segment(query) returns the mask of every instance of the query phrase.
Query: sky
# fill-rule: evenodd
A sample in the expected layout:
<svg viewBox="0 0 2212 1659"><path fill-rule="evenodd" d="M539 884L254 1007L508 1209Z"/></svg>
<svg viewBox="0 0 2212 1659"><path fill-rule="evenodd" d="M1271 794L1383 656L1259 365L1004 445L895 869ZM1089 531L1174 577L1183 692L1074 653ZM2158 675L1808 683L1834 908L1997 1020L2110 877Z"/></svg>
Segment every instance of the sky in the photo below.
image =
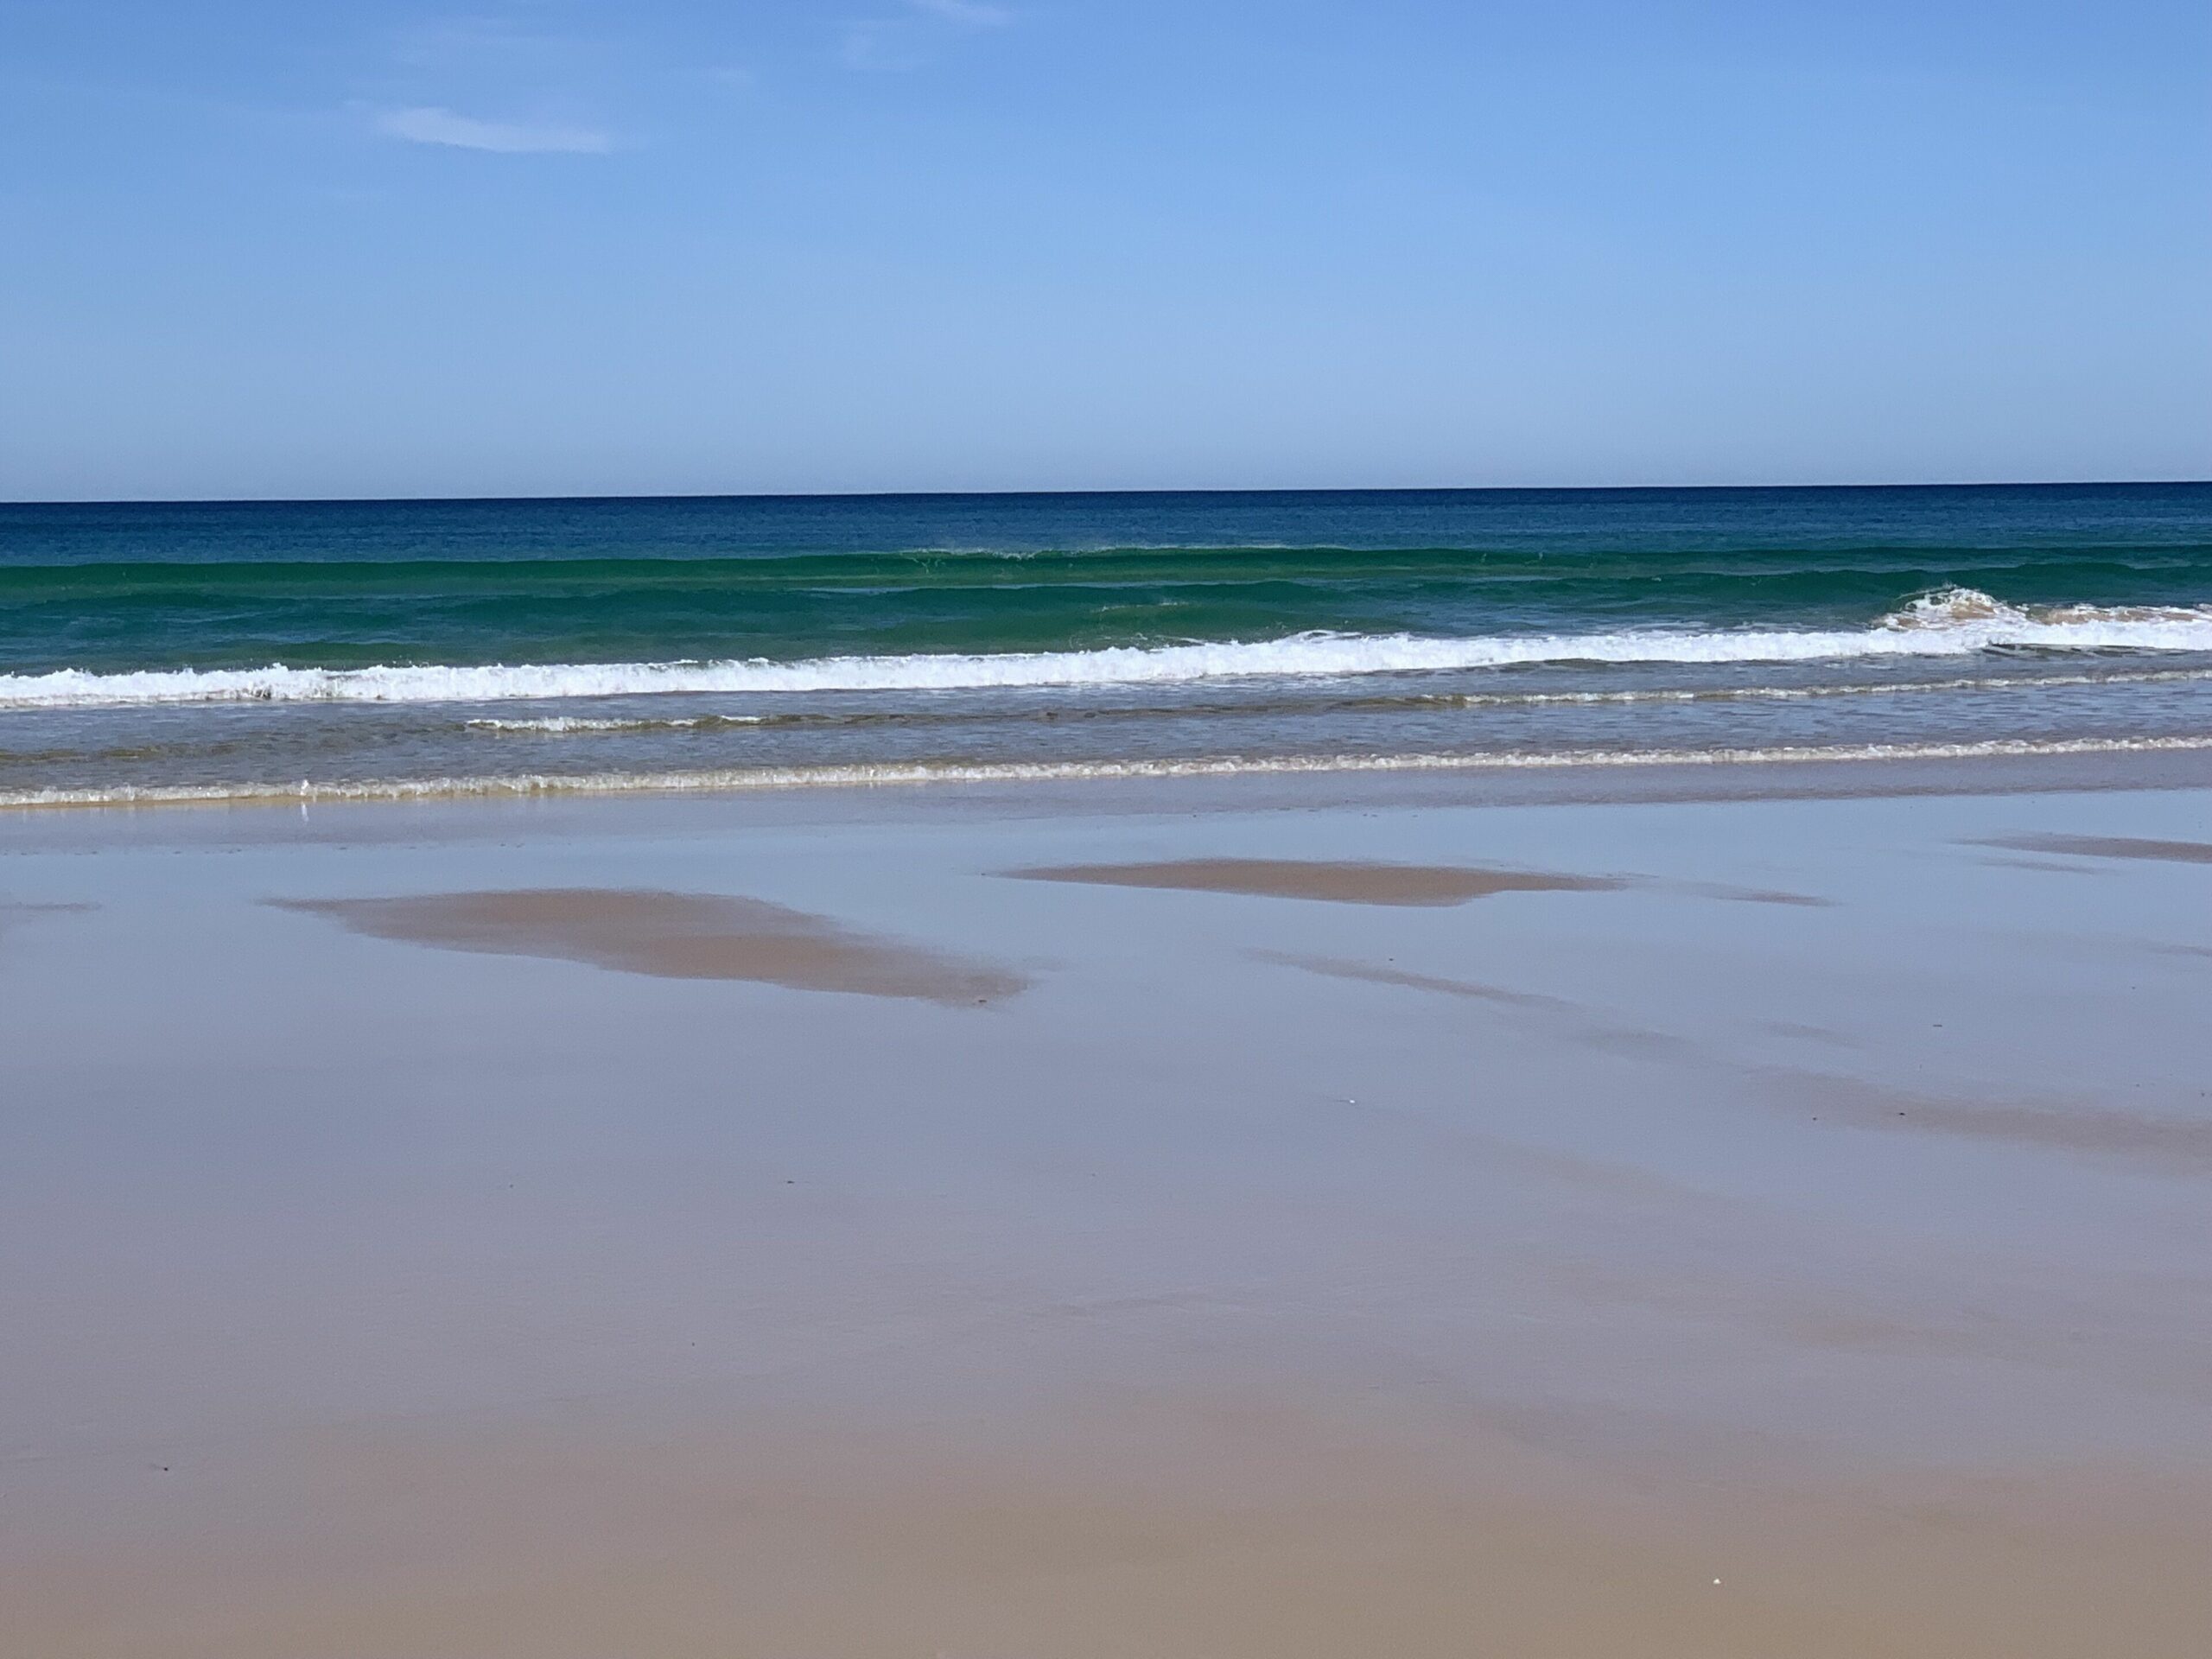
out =
<svg viewBox="0 0 2212 1659"><path fill-rule="evenodd" d="M0 499L1935 481L2212 477L2212 6L2032 0L1560 0L1548 4L1325 0L480 0L474 7L283 0L0 0Z"/></svg>

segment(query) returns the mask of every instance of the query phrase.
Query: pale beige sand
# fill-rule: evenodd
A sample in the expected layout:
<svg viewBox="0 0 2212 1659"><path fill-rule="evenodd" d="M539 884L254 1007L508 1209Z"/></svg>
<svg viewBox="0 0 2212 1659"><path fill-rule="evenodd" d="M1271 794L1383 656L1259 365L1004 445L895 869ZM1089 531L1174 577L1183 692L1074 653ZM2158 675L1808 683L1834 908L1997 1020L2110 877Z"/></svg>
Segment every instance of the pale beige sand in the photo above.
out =
<svg viewBox="0 0 2212 1659"><path fill-rule="evenodd" d="M658 977L747 981L805 989L958 1004L981 1004L1016 994L1027 982L1014 972L849 929L826 918L757 899L724 895L613 889L538 889L414 895L379 899L270 901L280 907L327 916L356 931L388 939L486 954L544 957Z"/></svg>
<svg viewBox="0 0 2212 1659"><path fill-rule="evenodd" d="M1300 861L1244 858L1198 858L1141 863L1076 865L1017 869L1005 873L1016 879L1146 888L1209 892L1379 906L1444 906L1459 905L1477 898L1508 892L1592 892L1615 890L1624 884L1616 878L1445 866L1422 866L1350 861Z"/></svg>
<svg viewBox="0 0 2212 1659"><path fill-rule="evenodd" d="M1497 1654L1521 1659L2195 1659L2203 1611L2202 1493L2158 1474L2018 1469L2008 1480L1838 1478L1816 1491L1762 1491L1729 1456L1694 1470L1621 1462L1610 1478L1552 1448L1564 1426L1466 1409L1453 1422L1408 1421L1357 1403L1154 1395L1065 1400L1059 1418L856 1435L802 1409L735 1410L707 1422L561 1408L521 1423L372 1427L289 1435L250 1447L221 1472L172 1469L168 1508L207 1517L155 1551L114 1540L94 1560L32 1560L10 1609L10 1651L49 1659L271 1659L369 1655L426 1659L783 1659L783 1656L1249 1659ZM234 1508L264 1484L284 1491L292 1527L238 1529ZM1837 1342L1837 1332L1782 1326L1777 1338L1796 1351Z"/></svg>
<svg viewBox="0 0 2212 1659"><path fill-rule="evenodd" d="M1961 850L1994 838L2069 835L2185 844L2212 792L1503 807L1385 788L1323 808L1268 785L1045 796L766 799L83 818L0 833L8 893L29 903L98 901L97 926L17 912L0 970L0 1654L10 1659L2201 1659L2212 1619L2212 1113L2199 869L2133 857L2069 881ZM1139 884L998 880L1001 871L1222 871L1351 903L1236 903Z"/></svg>

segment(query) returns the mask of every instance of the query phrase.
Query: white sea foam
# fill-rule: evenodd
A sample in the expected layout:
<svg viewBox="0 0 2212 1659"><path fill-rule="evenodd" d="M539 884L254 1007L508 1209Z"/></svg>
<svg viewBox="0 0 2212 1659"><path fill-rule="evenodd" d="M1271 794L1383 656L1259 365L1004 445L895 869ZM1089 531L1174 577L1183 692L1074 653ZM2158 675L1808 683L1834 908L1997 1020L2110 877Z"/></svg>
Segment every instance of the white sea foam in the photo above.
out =
<svg viewBox="0 0 2212 1659"><path fill-rule="evenodd" d="M763 723L764 716L734 715L665 718L603 718L566 716L506 719L488 717L467 720L466 726L471 729L503 734L543 735L599 734L743 726Z"/></svg>
<svg viewBox="0 0 2212 1659"><path fill-rule="evenodd" d="M383 666L346 671L273 667L247 671L162 670L101 674L73 670L0 677L0 708L63 708L240 702L455 702L601 697L641 694L893 691L1178 683L1233 678L1344 677L1554 663L1715 664L1963 656L1999 647L2064 651L2212 651L2212 607L2011 607L1970 589L1955 588L1918 599L1868 628L1853 630L1637 629L1601 632L1434 638L1307 633L1273 640L976 655L944 653L827 658L785 663L764 660L473 666Z"/></svg>
<svg viewBox="0 0 2212 1659"><path fill-rule="evenodd" d="M260 783L0 791L0 809L383 802L640 793L708 793L818 788L1200 778L1275 774L1433 772L1942 760L2212 751L2212 734L2158 737L1988 741L1948 743L1802 746L1700 750L1605 750L1192 758L1086 762L927 762L745 768L672 772L543 773L288 784Z"/></svg>
<svg viewBox="0 0 2212 1659"><path fill-rule="evenodd" d="M1936 680L1910 680L1787 686L1735 685L1689 688L1653 688L1596 691L1446 694L1433 700L1450 705L1471 708L1537 705L1602 705L1624 703L1798 700L1923 693L2004 691L2183 683L2212 679L2212 669L2177 669L2163 671L1959 677Z"/></svg>

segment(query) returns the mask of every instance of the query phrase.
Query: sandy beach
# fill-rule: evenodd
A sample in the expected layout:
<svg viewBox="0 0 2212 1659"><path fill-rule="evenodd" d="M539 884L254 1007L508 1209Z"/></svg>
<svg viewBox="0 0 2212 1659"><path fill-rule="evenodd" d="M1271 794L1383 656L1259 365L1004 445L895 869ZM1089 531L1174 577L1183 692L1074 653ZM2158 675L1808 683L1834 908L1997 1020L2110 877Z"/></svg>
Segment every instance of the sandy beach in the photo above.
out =
<svg viewBox="0 0 2212 1659"><path fill-rule="evenodd" d="M0 1659L2212 1659L2212 201L2204 5L1078 4L1013 0L721 6L637 0L173 5L0 3Z"/></svg>
<svg viewBox="0 0 2212 1659"><path fill-rule="evenodd" d="M46 1659L709 1656L2195 1656L2212 1624L2212 1300L2211 772L2189 755L2118 779L2056 760L1938 774L1711 767L1694 778L1219 779L607 799L0 815L0 1651Z"/></svg>

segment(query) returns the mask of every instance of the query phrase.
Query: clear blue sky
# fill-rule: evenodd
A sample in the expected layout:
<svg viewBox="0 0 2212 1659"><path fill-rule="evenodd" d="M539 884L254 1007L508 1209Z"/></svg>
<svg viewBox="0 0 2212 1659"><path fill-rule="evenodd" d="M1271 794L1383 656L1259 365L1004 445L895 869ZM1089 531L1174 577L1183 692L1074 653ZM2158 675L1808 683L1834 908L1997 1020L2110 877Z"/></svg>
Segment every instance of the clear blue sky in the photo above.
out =
<svg viewBox="0 0 2212 1659"><path fill-rule="evenodd" d="M0 498L1823 481L2212 475L2212 10L2201 0L1442 3L1440 0L537 0L456 10L376 0L0 0Z"/></svg>

